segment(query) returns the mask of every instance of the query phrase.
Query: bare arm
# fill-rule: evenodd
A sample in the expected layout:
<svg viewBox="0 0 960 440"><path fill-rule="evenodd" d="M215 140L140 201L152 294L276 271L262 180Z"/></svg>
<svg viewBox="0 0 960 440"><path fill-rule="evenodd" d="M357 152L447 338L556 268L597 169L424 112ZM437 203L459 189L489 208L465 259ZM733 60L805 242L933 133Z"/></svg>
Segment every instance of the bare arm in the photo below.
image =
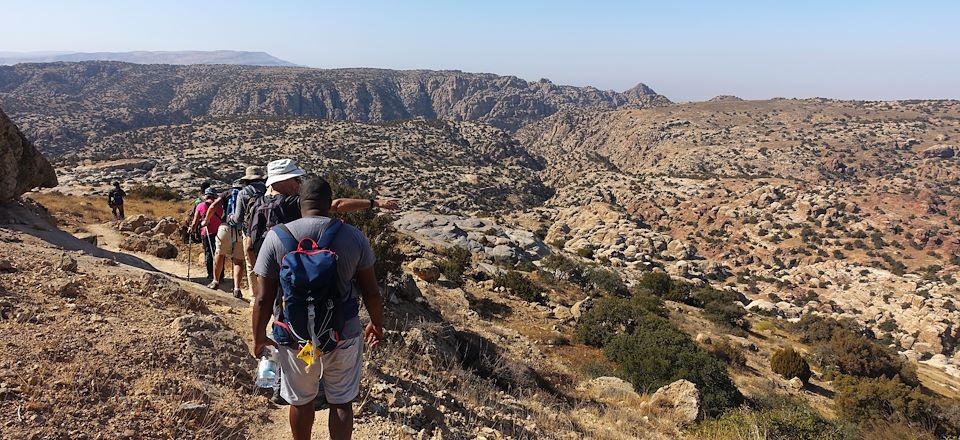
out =
<svg viewBox="0 0 960 440"><path fill-rule="evenodd" d="M331 204L330 212L339 213L349 213L371 208L369 199L335 199ZM390 210L394 210L399 209L399 201L396 199L376 199L374 202L374 207Z"/></svg>
<svg viewBox="0 0 960 440"><path fill-rule="evenodd" d="M253 347L253 355L256 357L260 355L265 347L277 345L273 341L266 337L266 328L272 315L272 309L276 296L279 284L279 280L261 276L257 278L257 284L258 288L256 294L252 313Z"/></svg>
<svg viewBox="0 0 960 440"><path fill-rule="evenodd" d="M378 288L373 267L359 270L356 276L361 292L363 303L369 314L371 321L366 327L364 334L367 344L372 348L378 345L383 336L383 301Z"/></svg>
<svg viewBox="0 0 960 440"><path fill-rule="evenodd" d="M213 213L218 207L222 205L223 199L218 197L207 209L202 225L204 226L208 225L212 217Z"/></svg>

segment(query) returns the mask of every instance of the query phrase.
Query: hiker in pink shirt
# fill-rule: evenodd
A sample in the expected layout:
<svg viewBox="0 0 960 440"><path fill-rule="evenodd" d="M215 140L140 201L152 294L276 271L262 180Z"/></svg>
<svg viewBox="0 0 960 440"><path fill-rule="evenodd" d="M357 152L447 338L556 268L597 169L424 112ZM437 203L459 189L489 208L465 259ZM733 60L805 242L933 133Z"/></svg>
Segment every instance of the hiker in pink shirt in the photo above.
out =
<svg viewBox="0 0 960 440"><path fill-rule="evenodd" d="M213 214L208 221L205 222L207 211L217 196L216 191L212 188L207 188L204 192L205 200L196 206L193 220L191 224L191 230L200 226L201 241L204 248L206 269L208 280L213 280L214 260L214 256L216 252L215 245L215 237L224 215L224 210L222 206L217 206Z"/></svg>

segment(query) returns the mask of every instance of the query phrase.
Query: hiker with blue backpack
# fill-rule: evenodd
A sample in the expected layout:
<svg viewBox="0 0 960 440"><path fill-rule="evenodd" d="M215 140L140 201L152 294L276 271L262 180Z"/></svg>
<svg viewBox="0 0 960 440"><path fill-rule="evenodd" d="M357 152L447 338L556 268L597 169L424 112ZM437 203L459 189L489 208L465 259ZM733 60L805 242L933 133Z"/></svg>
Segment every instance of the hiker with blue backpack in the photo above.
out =
<svg viewBox="0 0 960 440"><path fill-rule="evenodd" d="M358 396L364 342L372 349L383 339L383 302L378 289L373 267L375 258L367 238L356 228L329 217L332 201L331 186L322 178L310 178L300 182L304 174L301 169L268 167L268 186L279 181L294 180L285 190L298 189L298 205L302 218L272 227L263 238L254 270L258 285L252 319L254 340L253 353L257 357L270 347L277 347L276 358L281 370L280 395L290 404L289 417L294 439L310 439L314 417L315 402L322 382L324 396L331 407L329 414L329 434L332 439L350 439L353 427L352 401ZM359 318L359 302L361 298L371 321L363 328ZM274 321L268 336L266 331L272 317Z"/></svg>
<svg viewBox="0 0 960 440"><path fill-rule="evenodd" d="M215 278L207 287L213 289L217 289L222 281L226 257L230 258L233 268L233 296L238 299L242 297L240 286L246 272L244 266L245 265L241 231L242 225L236 220L235 211L238 200L238 196L246 183L238 179L231 188L221 193L213 203L213 209L207 210L207 215L202 226L207 227L216 208L224 205L223 218L216 232L215 241L216 253L214 257L214 274L220 274L220 278Z"/></svg>
<svg viewBox="0 0 960 440"><path fill-rule="evenodd" d="M301 218L300 199L300 183L306 176L306 172L297 166L295 162L289 159L281 159L270 162L267 167L266 193L247 204L246 223L248 227L248 238L247 251L251 259L255 261L268 232L277 224L288 223ZM343 198L332 200L329 212L335 213L355 212L364 209L381 208L391 210L399 209L399 205L397 199L375 199L367 200ZM278 405L286 405L290 404L281 396L279 380L273 390L271 401ZM321 393L315 401L315 407L318 411L328 407L324 398L325 394ZM256 287L258 275L254 272L249 278ZM254 297L258 296L254 288ZM281 368L280 375L284 373Z"/></svg>

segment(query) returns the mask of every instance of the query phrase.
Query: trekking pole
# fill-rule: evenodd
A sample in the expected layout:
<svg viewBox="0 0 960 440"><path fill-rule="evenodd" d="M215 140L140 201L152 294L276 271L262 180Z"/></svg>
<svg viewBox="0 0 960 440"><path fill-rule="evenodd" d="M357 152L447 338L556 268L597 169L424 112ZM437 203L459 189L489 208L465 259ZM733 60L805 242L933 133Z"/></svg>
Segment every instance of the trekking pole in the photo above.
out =
<svg viewBox="0 0 960 440"><path fill-rule="evenodd" d="M190 281L191 279L192 253L193 238L188 228L187 232L188 248L188 263L187 280Z"/></svg>

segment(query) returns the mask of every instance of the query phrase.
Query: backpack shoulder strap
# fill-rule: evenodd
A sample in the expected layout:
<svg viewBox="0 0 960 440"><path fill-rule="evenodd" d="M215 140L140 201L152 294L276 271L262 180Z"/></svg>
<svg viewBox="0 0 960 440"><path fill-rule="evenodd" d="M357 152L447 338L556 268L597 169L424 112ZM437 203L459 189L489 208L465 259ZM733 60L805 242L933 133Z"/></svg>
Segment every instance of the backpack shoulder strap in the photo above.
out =
<svg viewBox="0 0 960 440"><path fill-rule="evenodd" d="M288 253L293 251L298 248L298 242L289 229L286 225L281 223L276 225L273 229L276 234L283 244L286 249Z"/></svg>
<svg viewBox="0 0 960 440"><path fill-rule="evenodd" d="M319 249L327 249L330 245L342 226L343 222L342 220L335 219L331 219L330 223L327 227L323 232L317 241L317 245Z"/></svg>

